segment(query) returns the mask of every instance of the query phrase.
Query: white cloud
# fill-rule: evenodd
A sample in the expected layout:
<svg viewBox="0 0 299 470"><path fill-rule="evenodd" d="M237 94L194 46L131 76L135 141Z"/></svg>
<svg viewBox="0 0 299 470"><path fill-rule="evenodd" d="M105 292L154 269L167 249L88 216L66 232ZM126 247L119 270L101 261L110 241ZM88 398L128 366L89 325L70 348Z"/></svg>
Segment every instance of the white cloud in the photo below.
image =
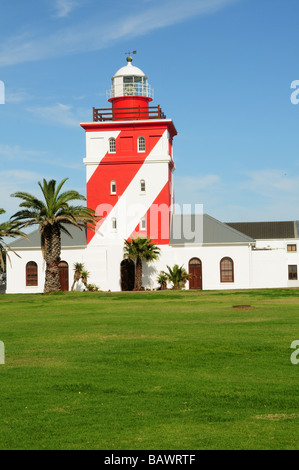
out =
<svg viewBox="0 0 299 470"><path fill-rule="evenodd" d="M13 91L6 90L5 96L5 100L8 105L8 103L15 104L31 99L31 96L25 91L21 91L23 90L13 92Z"/></svg>
<svg viewBox="0 0 299 470"><path fill-rule="evenodd" d="M77 1L71 0L55 0L54 9L55 7L56 14L55 16L59 18L67 17L71 12L77 5Z"/></svg>
<svg viewBox="0 0 299 470"><path fill-rule="evenodd" d="M32 183L34 180L35 182L41 177L38 173L30 171L24 170L2 170L4 171L0 171L0 178L1 182L5 185L9 181L13 181L15 185L21 182L22 183Z"/></svg>
<svg viewBox="0 0 299 470"><path fill-rule="evenodd" d="M41 153L45 155L45 152L40 152L31 150L23 149L20 146L16 145L12 146L10 145L0 144L0 157L2 157L8 160L27 160L31 158L32 157L40 157Z"/></svg>
<svg viewBox="0 0 299 470"><path fill-rule="evenodd" d="M196 177L187 176L178 178L180 186L181 184L185 189L188 188L187 192L201 192L201 191L209 188L220 182L220 177L217 175L213 174L209 174L207 175L203 175Z"/></svg>
<svg viewBox="0 0 299 470"><path fill-rule="evenodd" d="M9 218L12 214L18 210L19 204L20 201L16 198L11 198L10 195L18 191L24 191L36 194L38 194L38 187L37 182L41 180L42 176L38 173L32 171L20 170L4 170L0 172L0 197L1 205L6 211L5 218Z"/></svg>
<svg viewBox="0 0 299 470"><path fill-rule="evenodd" d="M284 170L274 168L265 170L243 172L242 174L234 175L234 181L240 181L231 184L231 180L222 179L217 175L213 174L179 177L175 178L175 201L180 204L203 204L203 211L224 222L287 220L299 220L299 199L298 195L299 179L299 174L288 175Z"/></svg>
<svg viewBox="0 0 299 470"><path fill-rule="evenodd" d="M267 197L274 197L276 198L278 194L282 195L283 194L295 193L298 194L299 180L299 174L290 176L287 174L285 170L275 169L269 169L265 170L261 170L257 171L246 172L248 179L240 185L242 188L263 195Z"/></svg>
<svg viewBox="0 0 299 470"><path fill-rule="evenodd" d="M36 107L28 108L28 110L36 116L46 121L49 121L53 123L69 127L78 127L78 123L82 120L82 116L89 115L91 110L81 110L83 109L74 110L72 106L59 103L55 105L43 107Z"/></svg>
<svg viewBox="0 0 299 470"><path fill-rule="evenodd" d="M1 43L0 52L0 66L4 66L62 56L70 54L92 50L99 50L111 46L112 41L118 41L137 37L158 29L177 24L197 16L212 14L225 7L241 0L184 0L169 0L162 2L152 2L145 4L146 8L142 10L140 1L133 0L128 4L128 15L103 23L102 12L95 14L94 9L92 15L87 21L83 21L70 27L66 27L49 34L37 34L28 24L28 32L9 38ZM68 15L71 10L69 8L74 7L74 2L61 0L58 12L61 17ZM101 27L98 26L101 20ZM57 0L56 7L59 4Z"/></svg>
<svg viewBox="0 0 299 470"><path fill-rule="evenodd" d="M69 162L63 159L57 160L57 158L52 156L49 152L45 151L26 149L22 148L17 145L15 146L0 144L0 158L2 158L9 162L15 161L20 162L24 162L24 161L38 164L40 167L41 158L43 165L48 165L56 167L65 168L76 170L82 170L82 164L80 163Z"/></svg>
<svg viewBox="0 0 299 470"><path fill-rule="evenodd" d="M207 212L211 211L211 208L216 207L221 199L221 195L225 189L223 188L223 184L219 176L215 174L211 174L203 175L191 176L175 177L174 184L175 182L175 202L181 206L185 204L191 204L192 208L191 212L195 212L196 204L203 204L203 212Z"/></svg>

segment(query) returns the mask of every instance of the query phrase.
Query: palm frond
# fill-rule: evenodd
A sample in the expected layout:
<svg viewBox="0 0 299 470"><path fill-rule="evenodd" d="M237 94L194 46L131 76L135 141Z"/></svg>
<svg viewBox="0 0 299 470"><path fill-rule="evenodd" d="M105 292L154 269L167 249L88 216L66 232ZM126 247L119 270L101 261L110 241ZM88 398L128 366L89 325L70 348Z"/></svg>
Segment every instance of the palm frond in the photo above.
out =
<svg viewBox="0 0 299 470"><path fill-rule="evenodd" d="M18 222L9 220L0 224L0 264L2 269L4 269L4 261L3 257L2 250L6 252L6 255L11 263L8 251L10 251L16 254L16 256L20 257L12 248L8 246L4 240L4 238L15 238L20 237L28 239L30 238L27 235L21 231L22 225ZM5 213L5 209L0 209L0 213L1 215Z"/></svg>
<svg viewBox="0 0 299 470"><path fill-rule="evenodd" d="M125 240L124 251L124 257L129 258L135 260L139 257L144 260L149 262L158 259L160 252L159 247L153 243L151 239L144 237L138 237L130 240Z"/></svg>

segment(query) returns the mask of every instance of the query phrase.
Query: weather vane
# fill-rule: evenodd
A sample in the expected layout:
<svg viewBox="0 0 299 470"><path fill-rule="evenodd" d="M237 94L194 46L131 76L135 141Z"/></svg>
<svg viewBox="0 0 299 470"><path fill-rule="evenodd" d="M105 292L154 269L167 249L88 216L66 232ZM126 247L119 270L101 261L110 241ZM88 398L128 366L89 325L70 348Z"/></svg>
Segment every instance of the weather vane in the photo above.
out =
<svg viewBox="0 0 299 470"><path fill-rule="evenodd" d="M131 54L135 54L138 52L135 50L131 52L132 51L129 51L124 54L131 56Z"/></svg>

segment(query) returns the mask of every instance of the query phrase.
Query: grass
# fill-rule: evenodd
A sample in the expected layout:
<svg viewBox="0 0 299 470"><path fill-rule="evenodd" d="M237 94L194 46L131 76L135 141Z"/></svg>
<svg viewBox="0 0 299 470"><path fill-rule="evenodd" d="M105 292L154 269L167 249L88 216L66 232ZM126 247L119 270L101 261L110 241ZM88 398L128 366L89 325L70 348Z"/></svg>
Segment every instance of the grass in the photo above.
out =
<svg viewBox="0 0 299 470"><path fill-rule="evenodd" d="M298 449L299 401L298 395L299 367L290 363L291 342L299 339L299 290L272 289L256 291L105 293L70 293L47 296L41 295L0 295L0 340L6 344L6 364L0 366L0 449L81 449L132 450L269 449ZM237 305L250 305L250 308L233 308Z"/></svg>

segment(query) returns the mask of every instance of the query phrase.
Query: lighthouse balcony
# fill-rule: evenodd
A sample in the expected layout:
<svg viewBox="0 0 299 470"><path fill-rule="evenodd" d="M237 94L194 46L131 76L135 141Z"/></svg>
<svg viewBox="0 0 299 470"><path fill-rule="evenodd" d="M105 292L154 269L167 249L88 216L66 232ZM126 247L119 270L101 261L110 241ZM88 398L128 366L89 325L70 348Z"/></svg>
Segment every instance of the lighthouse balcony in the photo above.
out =
<svg viewBox="0 0 299 470"><path fill-rule="evenodd" d="M140 96L154 99L154 91L152 87L147 83L143 82L139 83L135 81L131 83L121 83L113 85L110 89L106 91L107 98L108 100L112 98L127 96Z"/></svg>
<svg viewBox="0 0 299 470"><path fill-rule="evenodd" d="M114 121L131 120L161 119L166 119L166 116L159 105L155 107L145 106L112 108L93 108L93 121L96 122Z"/></svg>

